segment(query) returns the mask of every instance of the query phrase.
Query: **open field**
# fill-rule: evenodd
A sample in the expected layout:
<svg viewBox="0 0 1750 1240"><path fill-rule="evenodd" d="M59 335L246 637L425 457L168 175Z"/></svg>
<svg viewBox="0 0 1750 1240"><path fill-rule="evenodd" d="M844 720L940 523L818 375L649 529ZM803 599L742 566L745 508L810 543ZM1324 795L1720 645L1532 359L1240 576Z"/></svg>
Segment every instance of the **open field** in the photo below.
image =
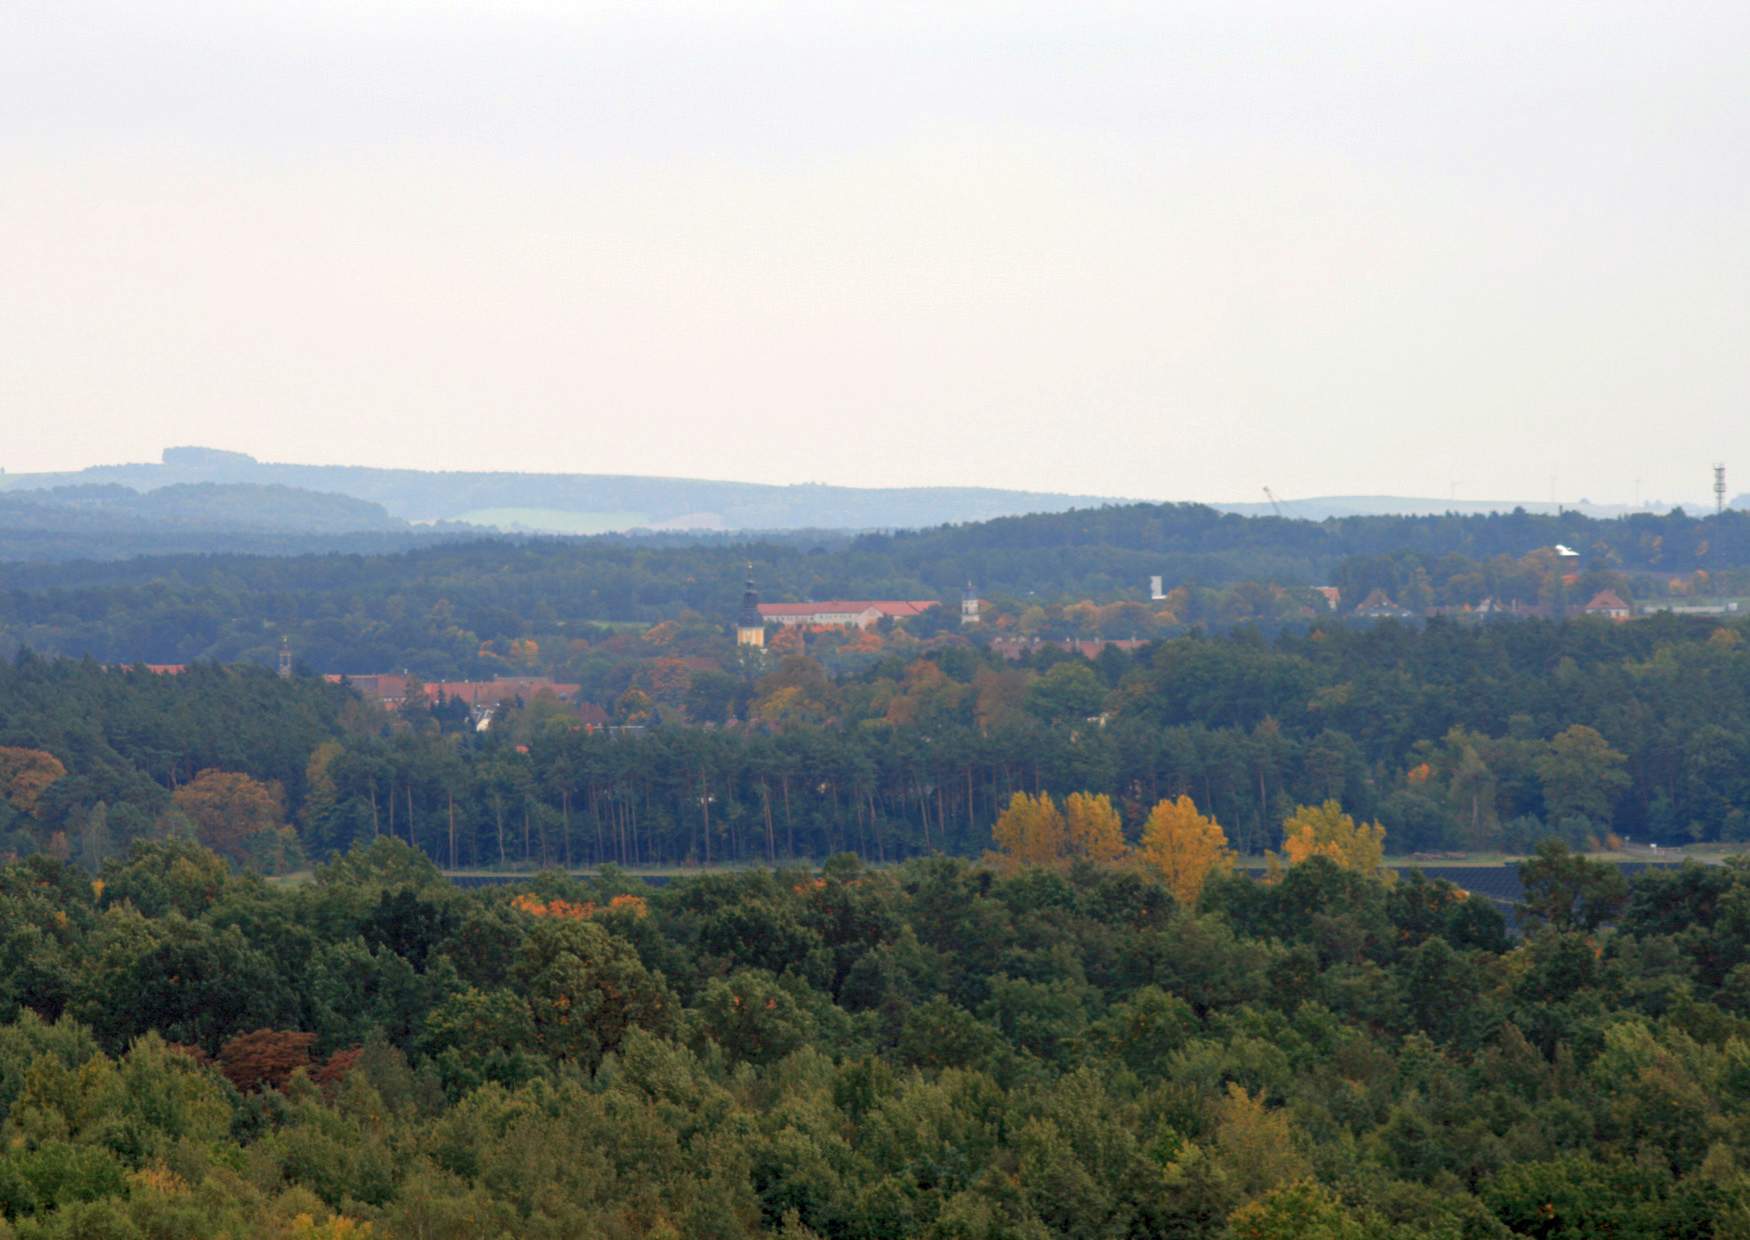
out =
<svg viewBox="0 0 1750 1240"><path fill-rule="evenodd" d="M1394 870L1417 869L1462 888L1512 903L1521 895L1516 866L1527 858L1523 853L1481 852L1461 854L1387 856L1385 867ZM1586 854L1591 860L1623 866L1635 871L1650 866L1677 865L1689 860L1714 865L1745 851L1740 845L1715 845L1665 849L1627 849ZM690 876L758 871L767 868L761 861L703 866L654 866L579 867L566 871L571 877L587 881L609 868L620 875L663 883ZM443 871L445 876L462 887L489 886L527 881L560 868L509 868L469 868ZM296 886L313 880L311 869L268 878L273 885ZM1239 869L1260 874L1269 867L1268 857L1249 855L1239 858ZM809 859L781 862L778 868L814 868L817 863ZM872 862L870 868L892 868Z"/></svg>

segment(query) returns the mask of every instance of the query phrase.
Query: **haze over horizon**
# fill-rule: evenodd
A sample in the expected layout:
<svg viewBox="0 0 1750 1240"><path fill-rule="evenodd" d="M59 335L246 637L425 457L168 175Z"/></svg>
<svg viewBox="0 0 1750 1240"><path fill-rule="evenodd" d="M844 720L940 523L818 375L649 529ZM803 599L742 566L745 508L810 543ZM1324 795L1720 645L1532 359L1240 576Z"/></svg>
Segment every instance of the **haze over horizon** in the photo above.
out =
<svg viewBox="0 0 1750 1240"><path fill-rule="evenodd" d="M1364 2L1319 15L1287 2L1173 6L732 4L196 3L176 10L79 0L11 5L0 17L0 334L0 405L8 414L0 464L14 473L156 458L165 443L207 443L286 462L626 474L873 486L968 485L1219 503L1362 493L1486 500L1699 501L1713 460L1743 461L1750 190L1740 63L1750 12L1727 4L1414 7Z"/></svg>

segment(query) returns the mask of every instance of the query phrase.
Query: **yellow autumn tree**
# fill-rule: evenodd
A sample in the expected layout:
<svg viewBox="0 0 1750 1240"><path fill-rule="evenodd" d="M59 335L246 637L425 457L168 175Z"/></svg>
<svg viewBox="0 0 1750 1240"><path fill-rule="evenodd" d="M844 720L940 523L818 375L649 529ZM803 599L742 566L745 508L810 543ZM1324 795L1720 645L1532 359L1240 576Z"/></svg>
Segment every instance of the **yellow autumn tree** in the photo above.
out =
<svg viewBox="0 0 1750 1240"><path fill-rule="evenodd" d="M1121 819L1109 796L1077 792L1067 796L1064 807L1069 855L1099 865L1107 865L1121 860L1129 852L1123 838Z"/></svg>
<svg viewBox="0 0 1750 1240"><path fill-rule="evenodd" d="M1009 805L999 816L992 829L993 842L997 845L997 858L1007 870L1026 865L1058 865L1066 855L1067 827L1064 817L1047 792L1034 796L1016 791Z"/></svg>
<svg viewBox="0 0 1750 1240"><path fill-rule="evenodd" d="M1159 875L1181 906L1195 906L1210 874L1231 872L1235 857L1217 820L1200 813L1190 796L1181 795L1177 800L1162 800L1153 808L1143 828L1140 851L1142 862Z"/></svg>
<svg viewBox="0 0 1750 1240"><path fill-rule="evenodd" d="M1254 1198L1280 1185L1305 1177L1311 1169L1294 1143L1289 1114L1285 1109L1267 1107L1262 1090L1254 1096L1238 1083L1228 1083L1225 1096L1214 1104L1215 1140L1218 1159L1243 1197Z"/></svg>
<svg viewBox="0 0 1750 1240"><path fill-rule="evenodd" d="M1342 868L1368 874L1376 872L1383 863L1385 829L1379 822L1358 824L1333 800L1328 800L1319 806L1299 806L1285 822L1283 851L1290 863L1297 864L1315 856L1327 857Z"/></svg>

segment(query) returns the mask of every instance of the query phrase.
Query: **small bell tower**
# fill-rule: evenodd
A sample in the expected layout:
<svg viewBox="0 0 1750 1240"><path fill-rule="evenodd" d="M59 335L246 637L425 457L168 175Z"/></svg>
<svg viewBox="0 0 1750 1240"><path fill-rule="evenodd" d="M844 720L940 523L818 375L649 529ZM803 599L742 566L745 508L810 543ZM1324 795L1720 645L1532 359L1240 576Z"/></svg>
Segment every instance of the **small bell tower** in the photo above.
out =
<svg viewBox="0 0 1750 1240"><path fill-rule="evenodd" d="M960 623L964 626L978 624L980 620L979 607L979 599L973 584L969 578L962 594L960 617Z"/></svg>
<svg viewBox="0 0 1750 1240"><path fill-rule="evenodd" d="M291 679L293 675L293 655L289 643L289 637L282 636L282 639L277 658L277 673L279 678L285 680Z"/></svg>
<svg viewBox="0 0 1750 1240"><path fill-rule="evenodd" d="M758 596L753 579L751 562L747 567L748 574L743 598L737 622L736 635L737 645L741 647L763 648L765 644L765 625L759 611Z"/></svg>

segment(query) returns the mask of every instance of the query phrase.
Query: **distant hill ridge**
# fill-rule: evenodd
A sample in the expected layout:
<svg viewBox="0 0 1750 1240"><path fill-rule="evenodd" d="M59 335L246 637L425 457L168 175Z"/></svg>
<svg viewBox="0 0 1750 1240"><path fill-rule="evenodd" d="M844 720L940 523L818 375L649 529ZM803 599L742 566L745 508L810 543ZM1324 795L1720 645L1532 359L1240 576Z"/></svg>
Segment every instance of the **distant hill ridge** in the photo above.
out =
<svg viewBox="0 0 1750 1240"><path fill-rule="evenodd" d="M920 528L1134 502L1119 497L974 487L863 488L820 484L782 485L652 476L491 471L447 471L262 462L247 453L200 446L165 448L161 462L95 466L72 473L0 475L0 491L19 491L75 485L112 484L143 492L192 484L273 485L349 497L380 506L386 516L413 523L457 522L510 531L587 534L633 530L858 530ZM1317 521L1330 517L1557 510L1553 503L1366 495L1305 497L1281 501L1281 516ZM1209 508L1249 516L1272 516L1272 506L1259 501L1209 504ZM1596 516L1624 515L1626 506L1582 502L1558 506Z"/></svg>
<svg viewBox="0 0 1750 1240"><path fill-rule="evenodd" d="M0 497L63 493L72 502L72 489L121 488L166 498L133 509L140 519L303 533L386 532L447 523L453 536L462 525L501 531L582 535L648 529L662 531L856 531L916 529L1135 503L1113 497L971 487L864 488L816 484L777 485L713 480L623 475L424 470L263 462L246 453L201 446L165 448L161 462L94 466L74 472L0 475ZM1309 521L1362 516L1574 512L1601 518L1628 514L1625 505L1467 500L1367 495L1306 497L1280 501L1279 512L1266 502L1209 503L1211 510L1251 517L1279 516ZM120 496L92 496L116 514L130 507ZM1750 505L1750 496L1739 496L1732 507ZM231 489L191 493L201 487ZM250 495L249 488L275 488ZM165 492L181 494L173 504Z"/></svg>
<svg viewBox="0 0 1750 1240"><path fill-rule="evenodd" d="M180 484L267 484L344 496L378 505L390 517L416 523L447 521L543 532L585 534L645 528L660 529L780 530L789 529L855 530L928 526L1036 512L1057 512L1115 502L1107 497L968 487L861 488L817 484L777 485L709 480L613 475L421 470L260 462L246 453L194 446L166 448L162 462L97 466L70 473L0 476L0 490L11 492L76 485L115 484L146 492Z"/></svg>
<svg viewBox="0 0 1750 1240"><path fill-rule="evenodd" d="M90 524L138 520L203 528L258 529L295 529L316 534L378 530L405 530L408 524L389 515L381 505L342 495L320 493L278 484L208 483L176 483L144 492L116 483L93 483L14 491L0 496L14 518L34 511L45 525Z"/></svg>
<svg viewBox="0 0 1750 1240"><path fill-rule="evenodd" d="M381 552L438 540L487 536L488 532L453 526L416 527L389 515L381 505L341 495L314 492L277 484L221 483L177 483L143 492L115 482L0 490L0 562L48 561L191 553L291 554L318 551Z"/></svg>

